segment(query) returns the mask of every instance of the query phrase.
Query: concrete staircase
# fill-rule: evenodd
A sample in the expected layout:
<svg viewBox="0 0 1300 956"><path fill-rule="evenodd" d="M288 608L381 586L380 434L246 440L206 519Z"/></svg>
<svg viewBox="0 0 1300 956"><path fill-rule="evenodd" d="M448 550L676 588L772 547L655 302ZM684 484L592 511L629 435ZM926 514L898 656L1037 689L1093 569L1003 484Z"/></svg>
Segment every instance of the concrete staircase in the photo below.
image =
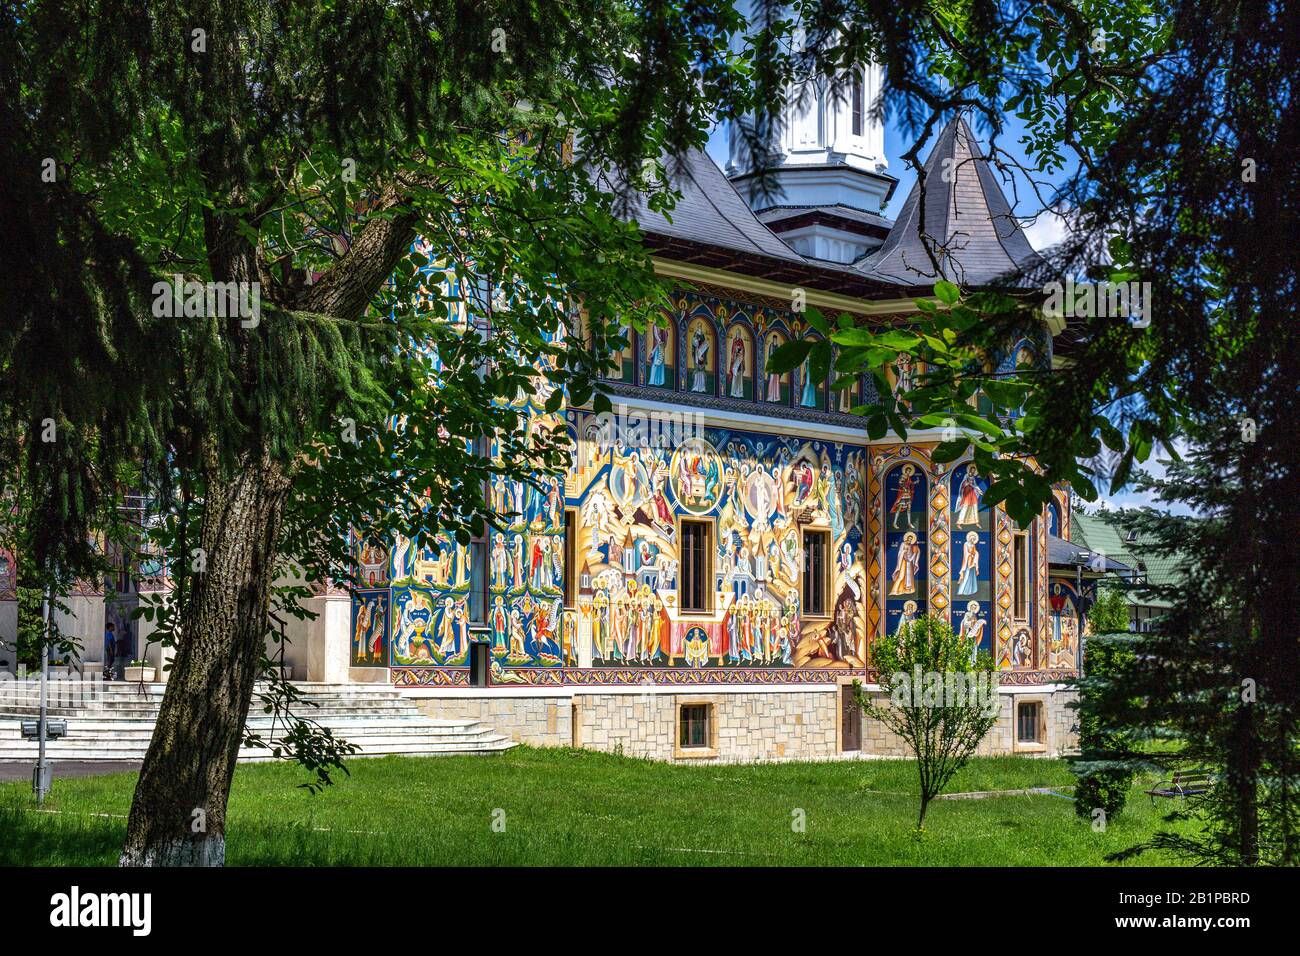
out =
<svg viewBox="0 0 1300 956"><path fill-rule="evenodd" d="M427 718L395 689L385 684L295 684L305 702L294 705L294 715L317 722L338 737L360 747L354 756L476 754L498 753L516 745L507 737L496 733L490 726L474 720L444 720ZM54 682L49 716L67 719L68 735L47 743L48 759L71 761L136 761L144 759L162 699L163 685L152 684ZM0 685L0 760L35 761L39 745L22 738L20 721L36 715L39 702L35 688ZM263 712L255 696L246 725L269 743L282 739L287 727ZM240 761L276 760L269 748L241 748Z"/></svg>

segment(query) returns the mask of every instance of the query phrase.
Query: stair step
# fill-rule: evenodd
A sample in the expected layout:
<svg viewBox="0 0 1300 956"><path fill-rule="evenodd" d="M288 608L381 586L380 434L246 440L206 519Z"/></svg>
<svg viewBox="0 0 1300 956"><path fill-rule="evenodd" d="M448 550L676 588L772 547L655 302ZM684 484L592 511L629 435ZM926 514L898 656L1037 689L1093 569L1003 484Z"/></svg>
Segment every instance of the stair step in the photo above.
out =
<svg viewBox="0 0 1300 956"><path fill-rule="evenodd" d="M314 721L360 749L354 756L378 756L389 753L419 755L498 753L516 745L511 739L496 732L489 724L469 719L438 719L426 717L410 700L388 685L355 684L339 685L294 683L301 700L292 707L296 716ZM47 743L47 756L59 760L143 760L149 745L166 686L159 684L86 684L82 699L66 682L52 699L49 715L67 719L68 735ZM38 697L12 694L0 699L0 761L32 761L37 757L38 743L21 738L20 719L30 719L37 711ZM249 731L282 739L287 728L284 720L266 713L255 698L246 724ZM238 756L241 761L276 760L267 747L242 748Z"/></svg>

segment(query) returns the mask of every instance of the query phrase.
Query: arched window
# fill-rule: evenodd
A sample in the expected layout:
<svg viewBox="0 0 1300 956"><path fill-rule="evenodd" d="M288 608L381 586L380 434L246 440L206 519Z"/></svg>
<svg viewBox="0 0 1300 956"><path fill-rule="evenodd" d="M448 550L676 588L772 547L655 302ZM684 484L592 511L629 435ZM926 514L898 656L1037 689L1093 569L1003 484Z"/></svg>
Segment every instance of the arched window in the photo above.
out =
<svg viewBox="0 0 1300 956"><path fill-rule="evenodd" d="M864 132L865 120L865 94L862 70L855 67L852 74L851 87L851 130L853 136L862 136Z"/></svg>

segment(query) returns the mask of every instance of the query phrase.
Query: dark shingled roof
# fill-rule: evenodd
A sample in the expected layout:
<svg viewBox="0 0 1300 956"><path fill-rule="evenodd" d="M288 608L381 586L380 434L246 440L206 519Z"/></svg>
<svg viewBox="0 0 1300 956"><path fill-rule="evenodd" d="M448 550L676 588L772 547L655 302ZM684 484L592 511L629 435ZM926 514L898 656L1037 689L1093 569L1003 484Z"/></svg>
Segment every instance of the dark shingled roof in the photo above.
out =
<svg viewBox="0 0 1300 956"><path fill-rule="evenodd" d="M930 288L940 277L969 286L991 286L1008 274L1037 265L1041 261L1024 234L965 120L958 116L947 124L925 163L925 232L935 245L942 275L937 274L918 235L921 198L920 181L912 187L890 234L880 249L859 263L858 268L876 281L912 288ZM944 182L943 170L951 169L950 182Z"/></svg>
<svg viewBox="0 0 1300 956"><path fill-rule="evenodd" d="M803 264L810 264L762 224L712 159L703 150L691 150L669 171L672 183L683 195L668 215L649 208L639 196L632 197L632 216L644 232L693 241L700 241L745 253L756 254Z"/></svg>
<svg viewBox="0 0 1300 956"><path fill-rule="evenodd" d="M667 162L667 172L674 187L682 194L675 207L667 214L651 209L641 194L630 194L628 216L639 225L653 251L668 258L757 275L767 279L863 297L880 297L888 291L851 266L810 259L795 251L761 222L718 166L703 150L690 150L677 163ZM607 177L601 177L607 188L612 188Z"/></svg>

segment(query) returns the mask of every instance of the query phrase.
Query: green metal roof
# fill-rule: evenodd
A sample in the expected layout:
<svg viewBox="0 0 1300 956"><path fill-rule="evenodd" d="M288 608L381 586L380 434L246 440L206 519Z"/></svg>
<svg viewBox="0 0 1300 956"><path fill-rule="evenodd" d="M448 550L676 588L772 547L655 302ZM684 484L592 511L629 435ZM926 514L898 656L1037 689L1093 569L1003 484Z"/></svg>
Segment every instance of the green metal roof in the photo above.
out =
<svg viewBox="0 0 1300 956"><path fill-rule="evenodd" d="M1175 584L1182 575L1182 564L1177 557L1156 555L1145 550L1141 535L1133 542L1126 541L1123 532L1101 514L1088 515L1077 511L1072 514L1071 542L1084 546L1093 551L1099 551L1145 575L1146 580L1153 585ZM1130 602L1150 606L1168 606L1168 602L1151 599L1139 599L1130 594Z"/></svg>

